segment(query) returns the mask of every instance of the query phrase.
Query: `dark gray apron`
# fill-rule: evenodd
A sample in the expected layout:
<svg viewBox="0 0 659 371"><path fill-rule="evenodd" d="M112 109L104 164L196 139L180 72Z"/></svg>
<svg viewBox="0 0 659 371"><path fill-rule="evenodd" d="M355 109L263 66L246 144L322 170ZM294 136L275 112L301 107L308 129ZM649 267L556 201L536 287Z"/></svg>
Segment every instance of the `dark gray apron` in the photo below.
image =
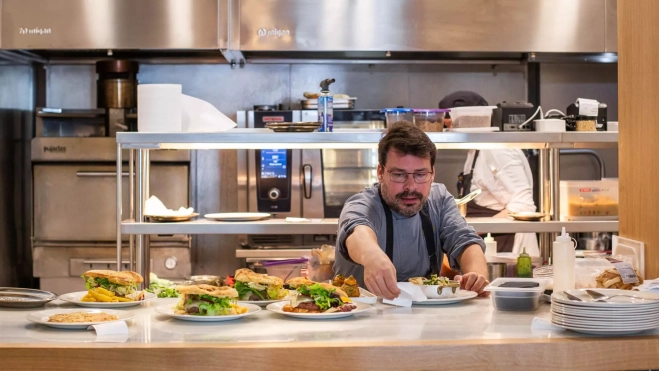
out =
<svg viewBox="0 0 659 371"><path fill-rule="evenodd" d="M422 225L422 230L426 244L430 266L430 273L425 277L429 277L431 274L435 274L439 275L440 267L434 235L434 228L429 213L428 203L427 201L419 213ZM393 216L391 210L382 197L380 188L378 190L379 194L386 218L386 247L385 252L393 265L394 259L394 229Z"/></svg>
<svg viewBox="0 0 659 371"><path fill-rule="evenodd" d="M461 198L468 194L471 188L476 161L479 155L478 149L475 154L470 173L468 175L461 172L458 178L458 192L459 198ZM477 204L472 199L467 205L467 217L491 217L499 213L502 210L496 210L481 206ZM515 234L492 234L492 236L497 243L497 252L513 252Z"/></svg>

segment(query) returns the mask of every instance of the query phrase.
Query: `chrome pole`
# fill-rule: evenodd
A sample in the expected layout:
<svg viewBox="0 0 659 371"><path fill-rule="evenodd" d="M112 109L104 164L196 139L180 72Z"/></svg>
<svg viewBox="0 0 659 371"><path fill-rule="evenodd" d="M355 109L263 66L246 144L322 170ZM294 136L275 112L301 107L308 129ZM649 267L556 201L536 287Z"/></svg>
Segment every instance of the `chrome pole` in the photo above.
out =
<svg viewBox="0 0 659 371"><path fill-rule="evenodd" d="M129 189L130 201L129 199L130 207L130 219L135 221L135 158L134 149L129 149ZM129 264L128 266L130 271L135 271L135 255L134 236L130 234L129 239Z"/></svg>
<svg viewBox="0 0 659 371"><path fill-rule="evenodd" d="M136 174L137 178L136 191L137 195L136 200L136 214L135 223L141 223L144 221L144 198L143 194L144 190L144 173L143 169L144 161L144 149L137 149L137 157ZM135 235L136 243L136 263L135 261L136 268L136 272L144 277L143 264L142 265L143 247L143 240L141 234Z"/></svg>
<svg viewBox="0 0 659 371"><path fill-rule="evenodd" d="M117 184L116 205L117 209L116 214L116 226L117 248L117 259L116 263L117 267L117 271L122 271L122 235L121 231L122 213L122 149L121 144L117 144L117 163L116 176Z"/></svg>
<svg viewBox="0 0 659 371"><path fill-rule="evenodd" d="M145 235L142 237L144 240L143 244L142 257L142 267L144 282L144 287L148 288L150 284L151 261L150 256L150 240L149 235ZM145 148L144 153L144 161L143 170L144 174L143 183L144 190L143 197L141 202L144 206L146 200L150 197L150 150Z"/></svg>
<svg viewBox="0 0 659 371"><path fill-rule="evenodd" d="M557 148L552 148L550 153L549 164L550 171L549 172L549 181L551 188L550 198L551 200L551 208L552 220L560 220L560 213L559 209L560 201L560 150Z"/></svg>
<svg viewBox="0 0 659 371"><path fill-rule="evenodd" d="M550 214L551 208L550 190L551 186L549 172L549 149L540 149L539 152L538 168L539 194L539 211L546 214ZM541 256L544 264L550 262L551 252L551 235L548 233L539 233L539 244Z"/></svg>

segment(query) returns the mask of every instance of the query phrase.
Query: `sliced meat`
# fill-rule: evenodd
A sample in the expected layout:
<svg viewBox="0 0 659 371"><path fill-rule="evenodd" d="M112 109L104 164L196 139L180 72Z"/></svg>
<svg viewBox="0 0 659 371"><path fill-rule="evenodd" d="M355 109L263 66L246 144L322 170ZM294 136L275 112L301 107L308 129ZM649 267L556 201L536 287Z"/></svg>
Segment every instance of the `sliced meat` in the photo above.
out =
<svg viewBox="0 0 659 371"><path fill-rule="evenodd" d="M251 294L247 300L253 301L257 301L262 299L257 295L258 294L253 293L251 293Z"/></svg>
<svg viewBox="0 0 659 371"><path fill-rule="evenodd" d="M320 309L315 303L311 302L303 302L298 305L297 308L303 309L311 311L320 311Z"/></svg>
<svg viewBox="0 0 659 371"><path fill-rule="evenodd" d="M357 308L355 307L357 306L350 304L345 304L343 305L338 307L337 309L341 312L349 312Z"/></svg>
<svg viewBox="0 0 659 371"><path fill-rule="evenodd" d="M191 306L193 307L188 307L186 310L188 314L199 314L199 308L195 306Z"/></svg>

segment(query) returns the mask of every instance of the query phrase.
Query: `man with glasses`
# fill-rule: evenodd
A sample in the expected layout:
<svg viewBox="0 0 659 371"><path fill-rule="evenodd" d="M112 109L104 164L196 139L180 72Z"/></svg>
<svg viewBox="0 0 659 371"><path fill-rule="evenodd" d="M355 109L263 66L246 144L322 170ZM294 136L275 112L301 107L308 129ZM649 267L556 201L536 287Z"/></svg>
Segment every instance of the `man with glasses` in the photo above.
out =
<svg viewBox="0 0 659 371"><path fill-rule="evenodd" d="M348 199L345 204L339 220L335 273L354 276L360 284L379 296L392 300L401 293L395 282L406 282L409 278L426 276L439 273L444 254L448 256L452 269L462 271L460 278L461 288L485 295L487 267L483 252L485 247L484 242L466 222L460 214L453 198L444 185L433 182L436 147L424 132L409 122L402 121L391 125L379 143L378 150L379 164L377 170L379 182Z"/></svg>

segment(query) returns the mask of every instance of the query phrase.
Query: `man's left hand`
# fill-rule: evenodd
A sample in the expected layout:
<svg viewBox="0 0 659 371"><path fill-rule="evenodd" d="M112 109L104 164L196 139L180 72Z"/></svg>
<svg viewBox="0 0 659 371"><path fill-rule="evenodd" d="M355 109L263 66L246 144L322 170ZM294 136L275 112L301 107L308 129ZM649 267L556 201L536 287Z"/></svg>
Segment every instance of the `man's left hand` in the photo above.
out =
<svg viewBox="0 0 659 371"><path fill-rule="evenodd" d="M483 275L474 272L470 272L461 276L456 276L454 279L460 283L460 288L464 290L473 291L478 293L480 297L488 297L490 292L482 290L490 283Z"/></svg>

